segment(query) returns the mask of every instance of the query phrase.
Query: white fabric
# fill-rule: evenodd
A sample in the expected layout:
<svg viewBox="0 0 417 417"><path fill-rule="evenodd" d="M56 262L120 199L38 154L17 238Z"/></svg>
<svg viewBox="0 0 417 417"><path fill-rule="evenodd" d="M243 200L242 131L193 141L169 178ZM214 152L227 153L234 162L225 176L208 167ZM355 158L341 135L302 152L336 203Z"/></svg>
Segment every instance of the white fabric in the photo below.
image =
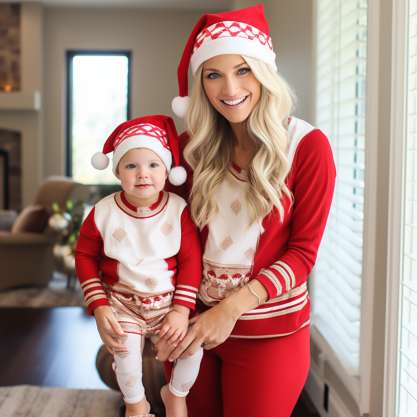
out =
<svg viewBox="0 0 417 417"><path fill-rule="evenodd" d="M218 211L209 224L209 232L204 254L204 259L218 265L230 265L250 268L253 263L253 259L256 249L258 240L262 231L262 226L260 221L250 225L249 207L246 201L246 193L250 183L237 179L229 171L224 180L216 190L215 198L218 206Z"/></svg>
<svg viewBox="0 0 417 417"><path fill-rule="evenodd" d="M122 141L116 148L113 153L113 158L112 162L113 166L113 172L116 174L117 167L120 160L129 150L137 148L145 148L150 150L156 153L160 157L169 173L172 163L172 156L171 151L163 146L161 142L157 139L149 136L143 135L139 135L130 137Z"/></svg>
<svg viewBox="0 0 417 417"><path fill-rule="evenodd" d="M125 403L132 404L140 402L145 396L142 380L142 339L144 336L128 333L124 343L128 350L127 354L114 354L114 364L113 366L120 389L123 394Z"/></svg>
<svg viewBox="0 0 417 417"><path fill-rule="evenodd" d="M145 393L142 380L142 347L144 344L144 336L128 333L124 344L128 347L128 352L124 354L115 354L113 366L120 389L124 397L124 401L129 404L133 404L139 402L145 398ZM195 354L184 359L179 359L175 362L168 387L174 395L182 397L186 396L197 378L203 354L203 350L201 347ZM153 337L151 342L156 342L157 337Z"/></svg>
<svg viewBox="0 0 417 417"><path fill-rule="evenodd" d="M277 66L275 61L276 57L275 53L266 45L263 45L256 41L244 38L235 37L237 38L225 37L226 38L208 39L191 55L190 64L193 74L195 74L200 65L207 60L218 55L229 54L236 54L256 58L267 63L277 70Z"/></svg>
<svg viewBox="0 0 417 417"><path fill-rule="evenodd" d="M175 194L170 193L167 205L164 210L156 215L146 218L134 219L117 206L114 199L114 195L107 196L96 204L94 220L103 240L104 251L106 256L119 261L118 270L119 283L130 288L131 290L151 295L155 295L176 290L171 281L174 272L168 269L166 259L174 256L179 252L181 241L181 214L186 205L185 201Z"/></svg>
<svg viewBox="0 0 417 417"><path fill-rule="evenodd" d="M289 141L288 159L291 167L295 153L298 146L301 141L307 134L316 129L316 128L305 121L301 119L295 117L291 117L290 122L288 127Z"/></svg>
<svg viewBox="0 0 417 417"><path fill-rule="evenodd" d="M199 348L193 355L183 359L178 359L175 363L172 373L170 382L168 387L172 394L179 397L184 397L188 394L190 389L194 383L198 375L199 370L201 361L203 356L203 349Z"/></svg>

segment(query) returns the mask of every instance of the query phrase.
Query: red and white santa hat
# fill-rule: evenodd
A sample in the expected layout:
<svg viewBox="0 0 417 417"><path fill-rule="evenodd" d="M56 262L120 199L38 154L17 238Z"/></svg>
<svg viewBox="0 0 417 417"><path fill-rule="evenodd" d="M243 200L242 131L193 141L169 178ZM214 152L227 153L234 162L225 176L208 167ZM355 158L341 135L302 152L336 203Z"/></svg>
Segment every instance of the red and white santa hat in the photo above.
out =
<svg viewBox="0 0 417 417"><path fill-rule="evenodd" d="M113 156L112 161L113 165L112 169L115 174L119 161L129 150L137 148L145 148L154 152L160 157L167 169L169 182L174 185L181 185L186 181L187 175L185 169L180 164L179 138L173 121L170 117L163 115L150 115L126 121L122 123L113 131L104 144L102 152L98 152L91 157L91 162L94 168L101 170L105 169L109 164L108 154L113 151Z"/></svg>
<svg viewBox="0 0 417 417"><path fill-rule="evenodd" d="M172 109L177 116L184 117L189 104L188 89L188 69L190 65L193 75L202 63L215 56L226 54L238 54L256 58L269 64L276 70L275 55L272 44L268 25L264 13L264 5L258 5L247 8L214 14L206 14L200 17L189 36L178 67L178 75L179 95L172 100Z"/></svg>

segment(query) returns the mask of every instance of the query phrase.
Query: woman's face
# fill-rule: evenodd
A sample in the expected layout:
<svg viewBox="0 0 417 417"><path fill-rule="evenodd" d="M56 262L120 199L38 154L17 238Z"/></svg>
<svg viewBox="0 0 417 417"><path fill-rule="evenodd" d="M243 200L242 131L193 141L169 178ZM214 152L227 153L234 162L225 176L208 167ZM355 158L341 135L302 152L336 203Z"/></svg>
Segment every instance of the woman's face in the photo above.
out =
<svg viewBox="0 0 417 417"><path fill-rule="evenodd" d="M261 84L255 77L247 63L240 55L227 54L214 57L204 62L202 74L202 82L207 98L214 108L232 124L244 122L249 116L260 98L261 90Z"/></svg>

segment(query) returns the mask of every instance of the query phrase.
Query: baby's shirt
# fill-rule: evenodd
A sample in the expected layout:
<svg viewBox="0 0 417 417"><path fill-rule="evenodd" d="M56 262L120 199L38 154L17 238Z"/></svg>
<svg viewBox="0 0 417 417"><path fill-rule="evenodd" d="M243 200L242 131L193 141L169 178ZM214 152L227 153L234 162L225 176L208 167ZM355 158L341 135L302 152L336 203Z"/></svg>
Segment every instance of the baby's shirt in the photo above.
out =
<svg viewBox="0 0 417 417"><path fill-rule="evenodd" d="M157 202L149 207L135 207L126 200L123 192L118 192L104 198L95 205L82 225L76 249L76 269L84 294L85 303L90 314L98 305L107 305L108 302L103 283L120 292L137 294L145 297L174 292L173 303L183 305L193 310L201 278L201 249L197 232L184 199L173 193L161 192Z"/></svg>

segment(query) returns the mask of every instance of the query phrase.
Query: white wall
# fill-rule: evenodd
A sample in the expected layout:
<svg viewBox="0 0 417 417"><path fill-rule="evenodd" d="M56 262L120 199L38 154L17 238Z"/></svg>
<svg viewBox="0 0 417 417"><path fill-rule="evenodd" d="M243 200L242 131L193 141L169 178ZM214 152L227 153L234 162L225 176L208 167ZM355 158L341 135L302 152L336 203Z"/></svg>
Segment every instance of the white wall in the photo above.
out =
<svg viewBox="0 0 417 417"><path fill-rule="evenodd" d="M65 168L65 55L67 49L120 49L132 51L132 117L152 113L165 113L171 115L170 100L177 95L177 79L176 75L177 65L189 33L202 12L192 11L155 11L135 9L95 8L46 8L44 12L45 90L45 136L44 175L64 174Z"/></svg>

